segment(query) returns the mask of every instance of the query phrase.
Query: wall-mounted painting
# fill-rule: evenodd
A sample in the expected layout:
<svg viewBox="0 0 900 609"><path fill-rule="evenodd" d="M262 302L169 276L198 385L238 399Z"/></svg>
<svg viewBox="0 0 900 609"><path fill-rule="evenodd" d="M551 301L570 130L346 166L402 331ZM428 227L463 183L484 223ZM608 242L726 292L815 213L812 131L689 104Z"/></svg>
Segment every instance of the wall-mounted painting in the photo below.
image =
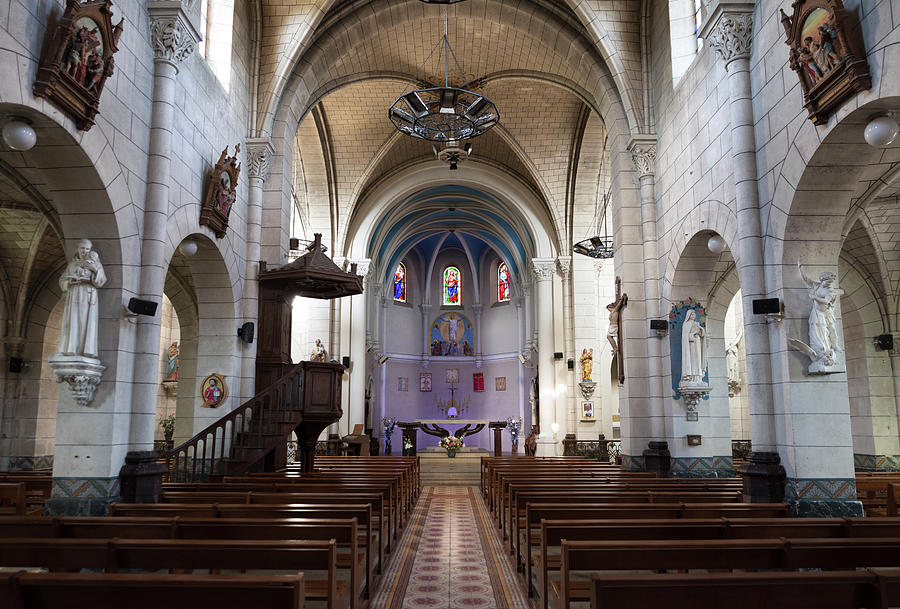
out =
<svg viewBox="0 0 900 609"><path fill-rule="evenodd" d="M398 377L398 391L403 392L408 392L409 381L409 377Z"/></svg>
<svg viewBox="0 0 900 609"><path fill-rule="evenodd" d="M228 393L224 375L213 373L204 378L201 385L201 394L203 401L202 406L209 408L215 408L222 404L226 398Z"/></svg>
<svg viewBox="0 0 900 609"><path fill-rule="evenodd" d="M484 392L484 375L482 372L473 373L473 392Z"/></svg>
<svg viewBox="0 0 900 609"><path fill-rule="evenodd" d="M495 377L495 391L506 391L506 377Z"/></svg>
<svg viewBox="0 0 900 609"><path fill-rule="evenodd" d="M432 373L420 373L420 392L432 392Z"/></svg>
<svg viewBox="0 0 900 609"><path fill-rule="evenodd" d="M589 420L594 420L595 416L594 411L594 405L592 401L581 401L581 417L582 421Z"/></svg>
<svg viewBox="0 0 900 609"><path fill-rule="evenodd" d="M430 335L432 356L474 356L474 327L466 317L456 312L447 312L437 317L432 325Z"/></svg>
<svg viewBox="0 0 900 609"><path fill-rule="evenodd" d="M237 156L240 151L240 143L235 148L234 156L227 156L228 146L223 150L218 161L210 174L206 199L201 209L199 225L208 225L218 239L223 238L227 231L230 214L236 199L237 187L240 170L240 165L237 161Z"/></svg>
<svg viewBox="0 0 900 609"><path fill-rule="evenodd" d="M459 368L448 368L445 372L445 379L447 384L459 384Z"/></svg>

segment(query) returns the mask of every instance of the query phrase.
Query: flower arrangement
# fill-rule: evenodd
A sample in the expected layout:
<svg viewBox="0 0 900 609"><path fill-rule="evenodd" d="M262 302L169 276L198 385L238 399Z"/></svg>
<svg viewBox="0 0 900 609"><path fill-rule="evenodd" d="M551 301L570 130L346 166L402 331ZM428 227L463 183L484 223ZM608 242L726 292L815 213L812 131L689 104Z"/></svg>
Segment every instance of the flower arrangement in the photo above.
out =
<svg viewBox="0 0 900 609"><path fill-rule="evenodd" d="M385 436L389 436L392 434L397 423L397 419L395 417L391 417L385 416L382 420L383 429L384 429Z"/></svg>
<svg viewBox="0 0 900 609"><path fill-rule="evenodd" d="M411 439L407 437L406 436L403 440L403 449L408 450L412 449L413 445Z"/></svg>
<svg viewBox="0 0 900 609"><path fill-rule="evenodd" d="M159 426L163 429L164 436L167 441L172 439L174 433L175 427L175 414L173 413L164 418L159 421Z"/></svg>
<svg viewBox="0 0 900 609"><path fill-rule="evenodd" d="M461 439L454 436L443 436L440 441L440 447L448 451L448 453L455 452L459 450L464 446L464 442Z"/></svg>
<svg viewBox="0 0 900 609"><path fill-rule="evenodd" d="M521 418L517 417L508 417L506 420L507 424L507 428L512 438L513 443L517 442L518 438L519 438L523 422Z"/></svg>

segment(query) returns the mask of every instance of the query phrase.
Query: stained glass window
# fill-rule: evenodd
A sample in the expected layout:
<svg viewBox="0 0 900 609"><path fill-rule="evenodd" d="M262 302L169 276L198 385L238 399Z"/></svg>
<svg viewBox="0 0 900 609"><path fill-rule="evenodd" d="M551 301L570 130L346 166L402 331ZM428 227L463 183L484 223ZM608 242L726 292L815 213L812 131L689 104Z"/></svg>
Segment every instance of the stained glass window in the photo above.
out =
<svg viewBox="0 0 900 609"><path fill-rule="evenodd" d="M453 266L449 266L444 270L443 277L443 298L442 300L444 305L461 305L461 277L459 269Z"/></svg>
<svg viewBox="0 0 900 609"><path fill-rule="evenodd" d="M510 300L510 276L507 264L502 262L498 267L497 276L497 302L506 302Z"/></svg>
<svg viewBox="0 0 900 609"><path fill-rule="evenodd" d="M394 301L401 302L407 302L407 277L405 265L401 262L396 268L393 280L394 295L393 296Z"/></svg>

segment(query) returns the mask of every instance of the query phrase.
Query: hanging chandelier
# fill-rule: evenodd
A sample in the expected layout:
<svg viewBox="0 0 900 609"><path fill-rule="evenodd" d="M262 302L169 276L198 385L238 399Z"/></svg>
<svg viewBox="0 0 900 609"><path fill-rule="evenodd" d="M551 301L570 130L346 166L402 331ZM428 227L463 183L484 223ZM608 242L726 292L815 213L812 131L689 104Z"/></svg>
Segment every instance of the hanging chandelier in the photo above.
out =
<svg viewBox="0 0 900 609"><path fill-rule="evenodd" d="M414 81L420 82L418 77L436 51L438 51L438 61L443 61L444 71L444 86L429 86L401 94L389 109L389 117L397 130L412 137L439 142L457 142L476 137L484 133L499 122L499 113L494 103L485 95L462 88L449 86L449 66L451 57L464 82L466 77L448 40L447 9L445 5L444 10L444 33L414 77ZM450 4L462 0L420 0L432 4Z"/></svg>

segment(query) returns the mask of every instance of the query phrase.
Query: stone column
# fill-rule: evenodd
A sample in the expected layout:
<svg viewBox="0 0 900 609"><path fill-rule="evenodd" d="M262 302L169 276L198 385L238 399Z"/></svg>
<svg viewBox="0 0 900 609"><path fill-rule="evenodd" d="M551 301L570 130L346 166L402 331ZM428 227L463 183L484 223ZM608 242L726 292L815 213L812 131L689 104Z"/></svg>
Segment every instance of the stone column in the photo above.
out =
<svg viewBox="0 0 900 609"><path fill-rule="evenodd" d="M766 319L762 316L752 314L752 300L766 297L762 238L757 179L756 149L750 68L754 1L717 0L705 7L708 13L700 33L708 45L715 50L724 63L727 71L730 97L731 150L737 214L738 242L731 244L735 258L741 260L738 270L741 287L747 369L747 388L750 407L750 424L753 449L750 466L744 476L745 494L751 501L780 501L783 496L784 469L779 465L780 458L776 450L775 415L770 342Z"/></svg>
<svg viewBox="0 0 900 609"><path fill-rule="evenodd" d="M350 261L357 264L357 274L363 278L364 289L363 293L351 297L350 349L351 367L349 373L349 428L351 432L355 424L364 423L364 407L367 364L366 366L367 304L367 289L370 283L368 278L371 261L367 259Z"/></svg>
<svg viewBox="0 0 900 609"><path fill-rule="evenodd" d="M422 317L423 339L424 343L423 348L423 366L427 368L430 361L431 347L431 336L430 332L431 322L431 315L432 305L425 303L420 305Z"/></svg>
<svg viewBox="0 0 900 609"><path fill-rule="evenodd" d="M193 52L200 37L187 15L181 1L151 1L148 6L151 40L154 51L154 73L148 157L148 168L142 242L139 297L161 304L169 260L165 258L171 177L172 135L174 127L176 80L179 65ZM148 451L152 449L156 420L156 404L160 331L160 319L158 313L155 317L138 316L137 321L129 446L130 450Z"/></svg>
<svg viewBox="0 0 900 609"><path fill-rule="evenodd" d="M525 409L525 405L528 396L528 392L525 388L525 368L521 361L517 367L518 414L523 422L522 432L526 429ZM519 296L513 296L512 301L516 309L518 334L516 343L521 355L524 350L524 324L523 297Z"/></svg>
<svg viewBox="0 0 900 609"><path fill-rule="evenodd" d="M259 299L258 273L260 256L261 222L263 187L269 172L271 158L275 149L267 138L246 139L245 152L249 184L248 197L246 260L242 307L243 322L251 321L258 325ZM257 340L250 344L242 343L242 358L241 403L254 395L256 390L255 367Z"/></svg>
<svg viewBox="0 0 900 609"><path fill-rule="evenodd" d="M574 341L574 321L572 301L572 283L571 279L572 263L571 257L558 257L556 261L559 274L562 280L563 332L564 350L566 358L571 358L577 356ZM565 400L566 416L566 434L576 434L576 423L577 419L576 410L577 405L576 376L576 368L569 369L567 364L565 375L566 396Z"/></svg>
<svg viewBox="0 0 900 609"><path fill-rule="evenodd" d="M526 278L522 279L522 291L524 306L524 316L523 320L524 332L524 341L523 346L526 356L530 357L530 353L534 347L533 338L534 334L535 302L533 292L533 282Z"/></svg>
<svg viewBox="0 0 900 609"><path fill-rule="evenodd" d="M532 259L532 268L535 278L535 282L538 344L537 348L538 354L537 358L539 390L539 417L540 435L538 439L537 456L556 456L556 438L551 426L557 421L556 404L556 392L553 355L554 351L553 330L553 291L552 280L555 270L555 259Z"/></svg>
<svg viewBox="0 0 900 609"><path fill-rule="evenodd" d="M483 304L477 303L471 306L472 311L474 312L475 320L475 335L474 340L475 344L471 347L474 349L476 360L476 368L481 369L483 360L482 341L482 330L483 330L481 322L483 309Z"/></svg>

